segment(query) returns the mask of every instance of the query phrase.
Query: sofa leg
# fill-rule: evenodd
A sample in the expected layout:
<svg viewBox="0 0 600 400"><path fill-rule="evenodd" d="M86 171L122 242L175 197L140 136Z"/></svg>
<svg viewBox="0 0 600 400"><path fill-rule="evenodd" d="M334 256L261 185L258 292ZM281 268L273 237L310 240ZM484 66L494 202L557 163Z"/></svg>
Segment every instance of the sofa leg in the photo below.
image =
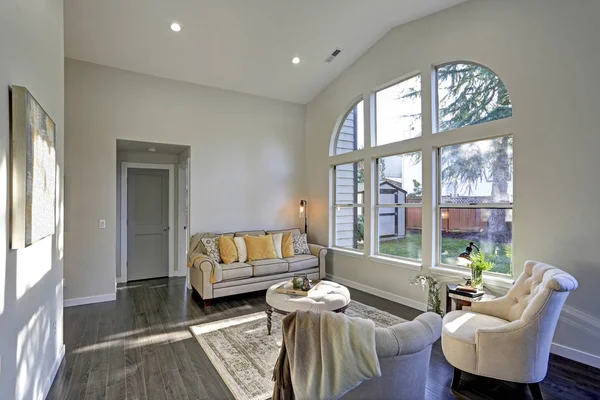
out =
<svg viewBox="0 0 600 400"><path fill-rule="evenodd" d="M207 307L211 306L211 299L204 299L203 302L204 302L204 306Z"/></svg>
<svg viewBox="0 0 600 400"><path fill-rule="evenodd" d="M539 382L537 383L529 383L528 386L534 400L543 400L543 398L541 388Z"/></svg>
<svg viewBox="0 0 600 400"><path fill-rule="evenodd" d="M460 369L456 368L454 368L454 373L451 388L452 386L452 390L458 390L458 388L460 381L462 371Z"/></svg>

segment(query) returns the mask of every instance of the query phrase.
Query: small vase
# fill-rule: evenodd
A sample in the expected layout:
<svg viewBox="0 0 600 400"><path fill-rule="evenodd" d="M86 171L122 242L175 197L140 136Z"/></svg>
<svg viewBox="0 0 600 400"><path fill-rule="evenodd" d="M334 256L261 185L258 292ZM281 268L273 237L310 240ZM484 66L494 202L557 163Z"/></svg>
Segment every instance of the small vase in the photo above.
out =
<svg viewBox="0 0 600 400"><path fill-rule="evenodd" d="M472 268L471 282L471 286L479 290L483 287L483 271L479 269Z"/></svg>
<svg viewBox="0 0 600 400"><path fill-rule="evenodd" d="M292 280L293 286L293 288L297 290L301 290L305 279L306 278L306 274L299 273L295 273Z"/></svg>

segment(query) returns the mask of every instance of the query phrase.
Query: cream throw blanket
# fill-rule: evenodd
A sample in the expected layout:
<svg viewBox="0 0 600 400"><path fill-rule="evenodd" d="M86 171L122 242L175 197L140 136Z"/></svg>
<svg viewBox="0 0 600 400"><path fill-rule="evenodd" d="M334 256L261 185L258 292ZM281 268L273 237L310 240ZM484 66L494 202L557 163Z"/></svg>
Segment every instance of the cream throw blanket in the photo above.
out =
<svg viewBox="0 0 600 400"><path fill-rule="evenodd" d="M364 319L347 317L343 314L326 311L319 313L308 311L296 311L286 316L282 322L283 338L282 348L274 370L275 387L272 400L316 400L337 399L350 390L359 385L362 381L381 376L381 372L375 344L375 327L373 321Z"/></svg>
<svg viewBox="0 0 600 400"><path fill-rule="evenodd" d="M201 240L203 238L214 238L216 234L208 233L198 233L193 235L190 239L190 245L189 250L187 256L187 267L192 268L197 261L201 263L203 259L208 258L206 254L206 250ZM222 281L222 267L218 263L213 261L212 266L210 278L210 282L211 284Z"/></svg>

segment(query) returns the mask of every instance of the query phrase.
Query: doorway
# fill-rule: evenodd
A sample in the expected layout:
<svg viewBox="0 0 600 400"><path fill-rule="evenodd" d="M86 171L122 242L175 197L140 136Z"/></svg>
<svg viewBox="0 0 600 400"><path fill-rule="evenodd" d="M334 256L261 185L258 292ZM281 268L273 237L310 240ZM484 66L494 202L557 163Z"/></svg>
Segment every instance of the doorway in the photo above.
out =
<svg viewBox="0 0 600 400"><path fill-rule="evenodd" d="M173 256L174 240L174 171L173 165L122 162L122 168L121 237L121 276L123 281L128 281L171 276L175 276Z"/></svg>
<svg viewBox="0 0 600 400"><path fill-rule="evenodd" d="M159 277L186 276L188 269L186 263L190 206L189 198L191 146L172 144L123 140L119 139L116 146L117 160L117 188L116 277L116 283Z"/></svg>
<svg viewBox="0 0 600 400"><path fill-rule="evenodd" d="M127 215L127 281L164 277L169 276L169 231L171 227L169 223L169 171L162 169L152 169L130 168L128 172Z"/></svg>

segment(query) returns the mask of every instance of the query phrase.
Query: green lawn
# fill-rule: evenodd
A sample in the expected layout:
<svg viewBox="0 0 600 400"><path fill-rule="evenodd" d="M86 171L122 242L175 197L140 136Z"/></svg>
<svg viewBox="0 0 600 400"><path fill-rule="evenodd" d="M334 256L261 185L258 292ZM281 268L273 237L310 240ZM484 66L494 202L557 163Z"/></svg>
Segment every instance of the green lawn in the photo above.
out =
<svg viewBox="0 0 600 400"><path fill-rule="evenodd" d="M399 256L408 258L421 259L421 233L409 233L403 238L381 242L379 252L383 254ZM495 265L491 271L501 273L510 273L510 258L506 256L506 250L510 250L510 245L498 244L486 241L482 241L477 243L486 255ZM464 251L469 242L469 239L446 238L446 237L442 239L442 251L441 260L443 264L455 265L457 256Z"/></svg>

